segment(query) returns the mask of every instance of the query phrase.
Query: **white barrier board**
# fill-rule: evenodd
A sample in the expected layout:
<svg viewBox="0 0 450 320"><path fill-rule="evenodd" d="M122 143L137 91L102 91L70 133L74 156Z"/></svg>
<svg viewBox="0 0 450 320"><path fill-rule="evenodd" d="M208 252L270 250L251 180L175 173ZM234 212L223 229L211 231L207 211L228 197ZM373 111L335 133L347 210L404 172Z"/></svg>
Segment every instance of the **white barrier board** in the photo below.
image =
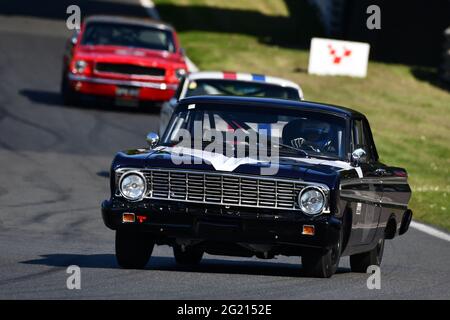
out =
<svg viewBox="0 0 450 320"><path fill-rule="evenodd" d="M309 59L308 73L320 75L341 75L357 77L365 77L367 73L367 68L369 56L370 45L366 43L345 41L320 38L312 38Z"/></svg>

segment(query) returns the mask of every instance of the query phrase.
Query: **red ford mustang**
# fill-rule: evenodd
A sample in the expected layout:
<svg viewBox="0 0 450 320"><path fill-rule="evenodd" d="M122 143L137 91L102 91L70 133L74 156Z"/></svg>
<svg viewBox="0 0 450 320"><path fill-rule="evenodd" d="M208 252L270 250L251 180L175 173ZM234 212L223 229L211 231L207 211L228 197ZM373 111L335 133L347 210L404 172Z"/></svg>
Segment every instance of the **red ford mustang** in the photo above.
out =
<svg viewBox="0 0 450 320"><path fill-rule="evenodd" d="M63 75L61 89L65 104L76 104L82 96L91 96L111 98L119 105L139 105L139 102L160 102L168 100L173 96L181 77L187 73L187 67L183 52L179 45L175 30L166 24L156 21L145 19L105 16L92 16L85 20L79 32L75 33L68 43L64 57Z"/></svg>

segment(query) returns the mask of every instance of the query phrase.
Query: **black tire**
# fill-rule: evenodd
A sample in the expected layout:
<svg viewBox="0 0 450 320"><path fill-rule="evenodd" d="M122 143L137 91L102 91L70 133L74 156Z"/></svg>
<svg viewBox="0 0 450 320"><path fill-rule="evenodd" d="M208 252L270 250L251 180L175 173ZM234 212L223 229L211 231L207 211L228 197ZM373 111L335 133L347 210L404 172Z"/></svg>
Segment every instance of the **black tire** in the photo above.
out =
<svg viewBox="0 0 450 320"><path fill-rule="evenodd" d="M381 265L384 248L385 239L383 238L379 240L379 241L376 247L370 251L358 254L352 255L350 257L350 264L352 272L365 273L367 272L367 268L372 265L380 266Z"/></svg>
<svg viewBox="0 0 450 320"><path fill-rule="evenodd" d="M154 242L148 234L140 232L125 230L117 230L116 233L115 243L116 257L118 263L121 268L130 269L143 269L146 265L151 256L154 246Z"/></svg>
<svg viewBox="0 0 450 320"><path fill-rule="evenodd" d="M343 233L341 230L340 238L337 244L333 248L329 249L324 252L320 253L312 253L302 256L302 265L305 272L307 276L319 278L328 278L332 276L337 270L339 264L341 253L343 238Z"/></svg>
<svg viewBox="0 0 450 320"><path fill-rule="evenodd" d="M62 80L61 83L61 93L63 101L63 104L69 106L75 106L79 105L79 99L80 101L78 94L69 86L69 82L66 74L63 74Z"/></svg>
<svg viewBox="0 0 450 320"><path fill-rule="evenodd" d="M178 264L187 265L194 265L199 264L203 256L204 252L195 248L190 247L186 247L184 252L182 249L180 245L175 245L173 248L174 255L175 259Z"/></svg>

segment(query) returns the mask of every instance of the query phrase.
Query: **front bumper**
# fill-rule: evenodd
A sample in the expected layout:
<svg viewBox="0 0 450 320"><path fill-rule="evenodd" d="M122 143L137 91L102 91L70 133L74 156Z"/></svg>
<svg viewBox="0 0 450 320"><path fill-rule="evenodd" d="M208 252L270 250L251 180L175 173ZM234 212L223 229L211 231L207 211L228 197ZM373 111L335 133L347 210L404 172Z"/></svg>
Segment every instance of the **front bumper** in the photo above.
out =
<svg viewBox="0 0 450 320"><path fill-rule="evenodd" d="M175 239L175 238L194 239L201 241L211 241L241 243L264 244L275 246L286 246L296 248L326 249L330 248L338 242L342 226L342 221L331 215L323 215L311 218L297 212L286 210L277 210L250 208L227 208L217 205L194 204L178 203L167 201L161 201L142 203L138 204L113 200L107 200L102 203L102 215L105 225L111 229L115 230L123 228L134 228L138 231L149 232L158 238ZM122 222L122 216L124 212L133 213L137 216L144 217L140 222ZM315 229L315 235L302 235L303 225L312 225Z"/></svg>
<svg viewBox="0 0 450 320"><path fill-rule="evenodd" d="M79 75L69 74L69 84L74 91L82 94L93 95L97 95L109 97L116 97L117 87L128 87L139 88L139 93L138 100L147 101L166 101L172 98L177 88L178 84L174 83L158 82L113 79L97 77L90 77Z"/></svg>

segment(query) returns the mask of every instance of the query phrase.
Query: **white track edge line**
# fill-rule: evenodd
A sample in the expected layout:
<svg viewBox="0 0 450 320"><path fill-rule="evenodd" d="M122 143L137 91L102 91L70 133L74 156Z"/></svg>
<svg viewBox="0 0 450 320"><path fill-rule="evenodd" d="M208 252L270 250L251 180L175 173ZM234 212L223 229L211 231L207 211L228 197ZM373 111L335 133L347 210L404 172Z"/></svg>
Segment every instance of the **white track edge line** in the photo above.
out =
<svg viewBox="0 0 450 320"><path fill-rule="evenodd" d="M430 226L414 221L413 220L409 226L413 228L420 231L437 238L450 242L450 234L447 233L439 230Z"/></svg>

